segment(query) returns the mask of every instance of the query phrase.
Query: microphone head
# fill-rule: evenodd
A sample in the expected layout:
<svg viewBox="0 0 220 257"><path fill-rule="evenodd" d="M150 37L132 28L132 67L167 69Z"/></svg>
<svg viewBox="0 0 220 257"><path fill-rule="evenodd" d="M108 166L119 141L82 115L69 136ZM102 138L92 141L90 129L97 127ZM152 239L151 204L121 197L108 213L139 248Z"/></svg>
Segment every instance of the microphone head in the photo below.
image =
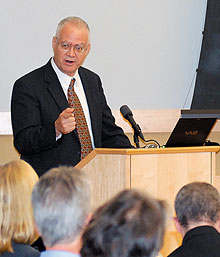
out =
<svg viewBox="0 0 220 257"><path fill-rule="evenodd" d="M128 106L126 105L124 105L120 107L120 111L124 118L127 119L128 114L129 116L133 116L132 112Z"/></svg>

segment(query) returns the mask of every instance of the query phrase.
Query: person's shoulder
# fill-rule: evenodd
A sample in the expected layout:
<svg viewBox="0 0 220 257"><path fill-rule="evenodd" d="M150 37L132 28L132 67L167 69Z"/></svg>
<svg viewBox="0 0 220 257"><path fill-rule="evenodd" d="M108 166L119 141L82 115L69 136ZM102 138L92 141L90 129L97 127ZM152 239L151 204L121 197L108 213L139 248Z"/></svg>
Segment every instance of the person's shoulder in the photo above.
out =
<svg viewBox="0 0 220 257"><path fill-rule="evenodd" d="M181 246L176 249L169 255L166 257L184 257L187 255L185 255L183 250L182 252L182 247Z"/></svg>
<svg viewBox="0 0 220 257"><path fill-rule="evenodd" d="M48 61L48 62L40 67L37 68L25 74L16 80L15 83L19 82L20 81L26 81L33 80L39 78L39 76L43 75L44 74L44 70L48 68L52 67L50 63L50 61Z"/></svg>
<svg viewBox="0 0 220 257"><path fill-rule="evenodd" d="M99 89L102 84L101 79L98 74L92 71L87 68L81 66L78 70L79 75L83 83L87 83L85 84L90 85L92 84L93 86L93 90L96 85Z"/></svg>
<svg viewBox="0 0 220 257"><path fill-rule="evenodd" d="M26 254L27 252L27 257L39 257L40 256L40 252L32 247L28 245L27 244L27 249Z"/></svg>
<svg viewBox="0 0 220 257"><path fill-rule="evenodd" d="M82 66L78 69L79 74L81 75L82 74L90 76L94 76L99 77L99 75L93 71L89 69Z"/></svg>
<svg viewBox="0 0 220 257"><path fill-rule="evenodd" d="M40 256L40 252L32 247L28 245L24 244L13 243L13 245L14 255L12 256L27 257L38 257Z"/></svg>

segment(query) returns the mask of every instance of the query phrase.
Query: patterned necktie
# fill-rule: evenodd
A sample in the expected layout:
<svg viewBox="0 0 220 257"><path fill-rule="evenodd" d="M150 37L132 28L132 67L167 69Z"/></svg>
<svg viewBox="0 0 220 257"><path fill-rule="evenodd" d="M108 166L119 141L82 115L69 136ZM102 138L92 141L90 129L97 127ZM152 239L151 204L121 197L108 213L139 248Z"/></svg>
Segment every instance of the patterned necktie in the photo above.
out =
<svg viewBox="0 0 220 257"><path fill-rule="evenodd" d="M75 79L73 78L70 83L68 90L68 101L69 107L70 107L74 109L74 114L76 122L76 127L79 139L81 146L81 159L82 159L92 151L92 146L91 139L88 127L82 106L78 97L74 90L74 87Z"/></svg>

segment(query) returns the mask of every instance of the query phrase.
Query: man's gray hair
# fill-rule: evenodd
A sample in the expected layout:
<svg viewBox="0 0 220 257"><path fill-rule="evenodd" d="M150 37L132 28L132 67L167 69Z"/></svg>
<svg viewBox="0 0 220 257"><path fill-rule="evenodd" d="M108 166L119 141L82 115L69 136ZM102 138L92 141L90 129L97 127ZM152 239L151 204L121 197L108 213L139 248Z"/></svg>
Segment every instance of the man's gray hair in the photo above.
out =
<svg viewBox="0 0 220 257"><path fill-rule="evenodd" d="M177 218L179 222L183 227L187 227L191 222L199 222L204 221L210 223L216 223L219 217L220 211L220 196L218 190L210 184L203 182L194 182L186 185L181 188L176 197L175 202L175 209Z"/></svg>
<svg viewBox="0 0 220 257"><path fill-rule="evenodd" d="M88 32L88 37L89 39L88 44L90 40L90 29L88 24L82 19L78 17L72 16L68 17L67 17L61 20L58 24L56 31L56 37L59 37L59 33L61 28L62 28L65 23L70 23L76 27L80 29L86 29Z"/></svg>
<svg viewBox="0 0 220 257"><path fill-rule="evenodd" d="M41 235L45 245L50 247L59 243L70 243L81 233L84 226L86 218L90 211L90 186L83 172L70 167L60 166L60 167L52 169L43 175L35 186L32 195L32 201L35 219L36 224Z"/></svg>

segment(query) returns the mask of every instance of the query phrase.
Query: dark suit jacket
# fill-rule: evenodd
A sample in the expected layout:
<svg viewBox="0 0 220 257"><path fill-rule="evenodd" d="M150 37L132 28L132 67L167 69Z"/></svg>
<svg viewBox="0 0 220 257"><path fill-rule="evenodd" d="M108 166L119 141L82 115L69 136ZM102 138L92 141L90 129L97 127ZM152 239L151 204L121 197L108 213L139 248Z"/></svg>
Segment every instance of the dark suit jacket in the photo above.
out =
<svg viewBox="0 0 220 257"><path fill-rule="evenodd" d="M49 169L61 165L68 165L75 166L80 160L80 155L81 149L76 130L66 135L62 135L61 139L56 141L55 129L54 122L62 111L68 107L68 103L62 88L56 74L49 61L47 64L27 74L16 81L13 88L11 104L11 114L14 139L14 144L16 148L21 155L21 158L30 163L40 176ZM132 147L128 139L124 134L121 128L116 125L110 109L107 104L99 76L91 71L80 66L79 73L84 89L88 104L90 114L95 147L98 148L128 148Z"/></svg>
<svg viewBox="0 0 220 257"><path fill-rule="evenodd" d="M25 244L12 243L12 247L14 252L12 253L8 252L4 252L2 256L1 254L0 256L5 257L38 257L40 256L40 252L36 250L30 246Z"/></svg>
<svg viewBox="0 0 220 257"><path fill-rule="evenodd" d="M182 245L167 257L219 257L220 255L220 235L217 230L213 227L209 226L201 226L188 231L184 237Z"/></svg>

